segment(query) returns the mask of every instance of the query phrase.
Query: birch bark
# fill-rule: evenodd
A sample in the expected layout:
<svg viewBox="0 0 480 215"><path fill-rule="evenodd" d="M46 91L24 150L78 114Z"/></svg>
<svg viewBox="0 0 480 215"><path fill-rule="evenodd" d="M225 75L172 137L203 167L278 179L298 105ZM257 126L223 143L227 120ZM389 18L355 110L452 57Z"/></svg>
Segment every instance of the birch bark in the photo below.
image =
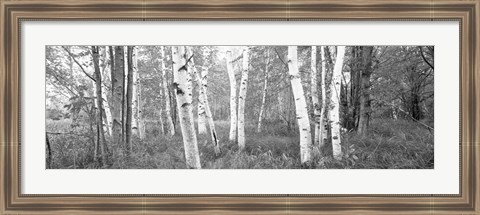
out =
<svg viewBox="0 0 480 215"><path fill-rule="evenodd" d="M237 97L236 92L236 80L234 71L232 63L232 52L229 50L227 50L226 55L227 72L228 72L230 84L230 126L229 139L230 141L234 141L236 140L237 130L237 108L236 101Z"/></svg>
<svg viewBox="0 0 480 215"><path fill-rule="evenodd" d="M326 122L328 121L326 118L326 99L327 101L326 94L326 68L325 47L323 46L320 47L321 55L321 103L320 124L320 128L321 130L319 134L319 148L323 147L327 138L327 133Z"/></svg>
<svg viewBox="0 0 480 215"><path fill-rule="evenodd" d="M97 112L96 117L97 123L96 121L97 127L97 142L100 147L101 154L102 158L102 162L103 166L107 166L107 156L106 149L104 132L103 127L103 113L102 109L103 105L102 92L102 83L101 74L99 66L99 53L98 46L92 46L93 61L95 73L95 80L96 96L96 100Z"/></svg>
<svg viewBox="0 0 480 215"><path fill-rule="evenodd" d="M205 98L207 98L201 94L204 94L205 92L202 87L204 80L199 78L200 77L194 63L194 55L192 47L187 47L187 57L191 59L188 63L188 67L190 71L191 71L193 75L192 78L196 77L198 81L199 91L198 103L197 112L197 121L198 133L201 134L207 134L206 121Z"/></svg>
<svg viewBox="0 0 480 215"><path fill-rule="evenodd" d="M136 57L137 53L137 48L135 47L131 47L131 58L132 62L131 66L132 72L132 89L131 96L132 96L131 100L132 104L131 103L132 109L132 134L135 135L140 136L139 133L139 101L138 90L140 79L139 81L139 76L137 68L137 61ZM129 67L129 71L130 73L130 69Z"/></svg>
<svg viewBox="0 0 480 215"><path fill-rule="evenodd" d="M237 129L238 135L237 139L240 150L243 150L245 147L245 130L244 123L245 125L244 119L245 119L244 115L245 109L245 101L247 93L249 64L249 47L245 46L243 50L243 59L242 66L243 68L239 94L238 101L238 131Z"/></svg>
<svg viewBox="0 0 480 215"><path fill-rule="evenodd" d="M345 50L345 46L337 46L337 54L334 67L331 88L331 100L332 108L330 112L330 117L332 140L332 145L333 157L337 160L341 160L342 158L341 140L340 125L339 116L340 98L341 76L343 65Z"/></svg>
<svg viewBox="0 0 480 215"><path fill-rule="evenodd" d="M298 68L297 50L297 46L288 46L288 64L289 72L293 94L295 102L296 114L299 129L300 137L300 149L301 161L302 165L306 166L310 165L312 154L312 148L311 133L310 122L308 116L307 106L304 92Z"/></svg>
<svg viewBox="0 0 480 215"><path fill-rule="evenodd" d="M208 121L209 128L211 137L214 147L215 154L218 156L220 153L219 141L214 122L213 118L208 101L207 92L207 85L208 67L204 66L202 68L201 77L197 72L197 79L201 83L200 87L202 92L200 93L200 97L204 97L201 99L204 101L205 113L206 120Z"/></svg>
<svg viewBox="0 0 480 215"><path fill-rule="evenodd" d="M317 87L318 89L317 76L317 67L316 69L317 63L317 48L316 46L312 46L311 51L311 91L312 101L314 112L314 120L315 124L314 135L314 140L313 145L318 146L320 145L321 129L321 108L319 105L318 92Z"/></svg>
<svg viewBox="0 0 480 215"><path fill-rule="evenodd" d="M186 58L185 46L172 46L172 52L174 80L174 86L177 99L177 105L184 146L187 167L190 168L200 169L201 167L194 122L192 108L192 72L188 70L188 61L191 60Z"/></svg>
<svg viewBox="0 0 480 215"><path fill-rule="evenodd" d="M262 128L262 121L265 109L265 105L267 93L268 79L268 68L270 63L269 56L269 51L267 48L266 53L266 59L267 59L265 67L264 79L264 83L262 100L259 116L257 128L257 133L260 133Z"/></svg>

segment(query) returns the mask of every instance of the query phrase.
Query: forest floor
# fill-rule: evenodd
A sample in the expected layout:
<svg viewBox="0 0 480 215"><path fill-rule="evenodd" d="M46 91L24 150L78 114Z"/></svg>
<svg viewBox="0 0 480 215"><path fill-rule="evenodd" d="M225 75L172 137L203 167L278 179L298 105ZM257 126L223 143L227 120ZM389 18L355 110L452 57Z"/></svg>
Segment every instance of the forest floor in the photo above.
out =
<svg viewBox="0 0 480 215"><path fill-rule="evenodd" d="M374 119L371 123L366 137L361 137L352 132L342 134L342 149L344 156L342 160L338 161L332 158L331 145L328 140L322 151L315 150L313 162L309 168L330 169L428 169L434 168L434 152L433 133L415 122L400 120ZM283 124L273 123L266 123L262 132L256 133L254 124L246 126L246 147L244 152L239 152L236 143L228 141L229 121L215 121L216 127L220 142L221 154L217 157L214 152L209 135L197 135L202 168L207 169L291 169L302 168L300 163L298 130L289 131ZM110 145L110 156L109 165L105 168L120 169L179 169L186 168L182 138L179 129L174 137L163 135L149 135L143 140L133 137L133 153L129 156L123 153L122 147ZM93 160L93 138L83 129L85 135L71 134L49 135L53 156L51 168L57 169L76 168L86 169L95 168L101 168ZM47 120L47 131L63 132L70 127L65 120L55 121ZM147 130L147 133L158 133L158 131Z"/></svg>

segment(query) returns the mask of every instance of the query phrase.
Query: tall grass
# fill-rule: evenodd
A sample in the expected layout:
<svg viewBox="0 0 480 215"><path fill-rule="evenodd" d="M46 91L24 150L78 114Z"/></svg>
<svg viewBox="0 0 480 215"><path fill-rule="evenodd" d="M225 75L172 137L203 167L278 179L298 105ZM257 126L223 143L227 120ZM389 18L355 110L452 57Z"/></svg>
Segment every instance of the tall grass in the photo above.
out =
<svg viewBox="0 0 480 215"><path fill-rule="evenodd" d="M327 169L387 169L425 169L434 167L433 147L433 134L420 125L410 121L378 119L371 122L367 135L361 137L354 132L342 133L342 148L345 155L340 162L332 158L330 140L324 148L315 150L313 162L309 167ZM235 142L228 141L229 127L229 121L216 121L216 127L221 147L221 155L216 156L209 135L197 135L202 168L209 169L289 169L302 168L300 160L298 131L294 130L288 130L284 124L266 122L261 133L255 133L256 126L252 124L246 125L246 146L244 151L240 152ZM110 151L110 160L108 168L127 169L171 169L186 168L183 143L180 131L174 136L162 135L154 131L143 140L133 137L134 146L133 151L130 155L125 154L122 146L112 145L109 141ZM55 135L59 137L50 138L54 154L52 168L99 168L93 161L93 146L87 137ZM51 126L61 126L58 122L50 121ZM73 166L73 154L77 158Z"/></svg>
<svg viewBox="0 0 480 215"><path fill-rule="evenodd" d="M93 168L94 162L93 164L94 139L95 137L89 131L87 126L79 126L71 127L71 121L68 119L64 119L60 120L46 120L46 130L51 145L52 153L52 159L51 168L57 168L61 169L66 168Z"/></svg>
<svg viewBox="0 0 480 215"><path fill-rule="evenodd" d="M367 169L429 169L434 167L434 135L427 129L421 125L414 122L402 120L391 120L379 119L372 122L367 135L363 137L353 132L342 135L344 158L342 161L335 161L327 156L322 158L319 164L320 168L344 168Z"/></svg>

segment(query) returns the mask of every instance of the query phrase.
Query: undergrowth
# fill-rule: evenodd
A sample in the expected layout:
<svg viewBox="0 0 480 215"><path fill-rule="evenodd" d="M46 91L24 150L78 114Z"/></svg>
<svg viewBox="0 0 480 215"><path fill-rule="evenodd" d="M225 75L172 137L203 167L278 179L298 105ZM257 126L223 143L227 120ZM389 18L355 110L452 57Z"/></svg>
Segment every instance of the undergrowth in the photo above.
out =
<svg viewBox="0 0 480 215"><path fill-rule="evenodd" d="M255 133L255 125L246 125L246 146L244 151L240 151L235 142L228 140L229 128L229 121L216 121L216 127L221 147L221 154L216 157L209 135L197 135L202 168L207 169L285 169L308 168L333 169L428 169L434 167L434 156L433 133L421 125L411 121L379 119L372 121L366 135L362 137L354 132L343 133L341 137L343 158L339 161L332 158L331 143L327 140L325 147L313 149L313 162L307 166L302 166L300 160L298 130L288 130L283 124L273 123L266 123L262 132ZM174 136L162 135L157 131L150 131L151 135L142 140L133 136L134 147L130 156L124 153L123 146L113 145L109 142L109 161L107 167L101 167L93 161L93 140L87 128L76 130L75 134L67 134L49 135L53 153L51 168L84 168L145 169L179 169L186 168L182 138L179 129ZM47 130L61 132L69 129L66 121L47 121Z"/></svg>

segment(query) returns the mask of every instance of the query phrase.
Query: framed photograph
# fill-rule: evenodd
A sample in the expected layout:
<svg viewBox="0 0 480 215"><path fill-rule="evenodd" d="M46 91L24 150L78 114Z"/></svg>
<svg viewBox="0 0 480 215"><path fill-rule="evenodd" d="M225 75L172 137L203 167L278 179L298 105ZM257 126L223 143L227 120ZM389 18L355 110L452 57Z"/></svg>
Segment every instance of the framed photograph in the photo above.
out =
<svg viewBox="0 0 480 215"><path fill-rule="evenodd" d="M480 137L478 133L480 119L479 36L480 0L412 1L275 1L271 0L253 1L88 1L17 1L0 1L0 100L0 135L2 143L0 153L0 213L5 214L57 214L74 213L97 214L246 214L480 214L479 168L478 163Z"/></svg>

